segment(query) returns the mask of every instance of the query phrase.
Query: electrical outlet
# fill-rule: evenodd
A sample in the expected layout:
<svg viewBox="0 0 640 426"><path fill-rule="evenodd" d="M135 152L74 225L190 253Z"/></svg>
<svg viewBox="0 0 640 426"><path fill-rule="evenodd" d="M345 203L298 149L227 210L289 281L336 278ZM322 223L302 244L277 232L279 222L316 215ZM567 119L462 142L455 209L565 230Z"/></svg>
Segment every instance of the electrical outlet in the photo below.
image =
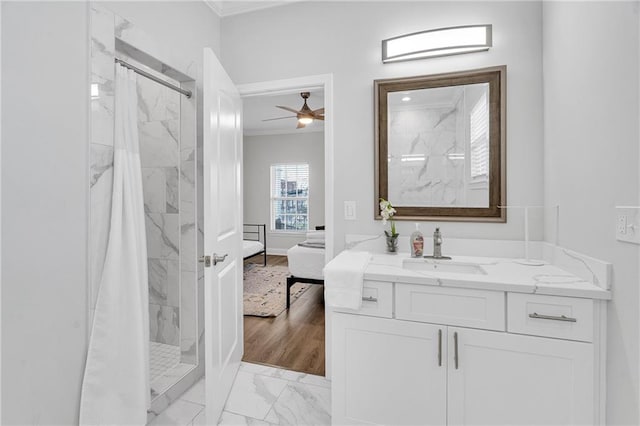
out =
<svg viewBox="0 0 640 426"><path fill-rule="evenodd" d="M623 214L619 214L617 217L617 228L616 233L620 235L625 235L627 232L627 216Z"/></svg>
<svg viewBox="0 0 640 426"><path fill-rule="evenodd" d="M616 240L636 244L640 244L640 207L616 207Z"/></svg>

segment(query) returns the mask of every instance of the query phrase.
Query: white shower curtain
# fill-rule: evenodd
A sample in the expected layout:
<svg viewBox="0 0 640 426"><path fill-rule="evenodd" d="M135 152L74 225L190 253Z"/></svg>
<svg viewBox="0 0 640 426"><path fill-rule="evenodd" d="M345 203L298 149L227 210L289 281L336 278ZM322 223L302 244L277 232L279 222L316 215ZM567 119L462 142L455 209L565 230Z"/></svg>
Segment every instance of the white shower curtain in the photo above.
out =
<svg viewBox="0 0 640 426"><path fill-rule="evenodd" d="M147 266L147 256L141 171L137 125L137 109L136 76L134 72L117 64L116 73L114 159L114 170L111 223L104 269L99 289L89 346L81 397L80 425L145 425L150 401L149 376L149 328Z"/></svg>

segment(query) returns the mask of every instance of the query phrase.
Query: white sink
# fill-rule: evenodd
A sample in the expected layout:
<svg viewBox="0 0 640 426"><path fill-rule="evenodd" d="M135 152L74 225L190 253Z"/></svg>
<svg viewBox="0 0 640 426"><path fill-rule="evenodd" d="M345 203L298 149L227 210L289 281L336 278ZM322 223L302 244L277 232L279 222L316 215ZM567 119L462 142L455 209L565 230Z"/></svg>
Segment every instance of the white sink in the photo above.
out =
<svg viewBox="0 0 640 426"><path fill-rule="evenodd" d="M456 262L449 260L437 260L415 259L405 259L403 262L403 269L435 272L472 274L479 274L486 275L486 272L479 264Z"/></svg>

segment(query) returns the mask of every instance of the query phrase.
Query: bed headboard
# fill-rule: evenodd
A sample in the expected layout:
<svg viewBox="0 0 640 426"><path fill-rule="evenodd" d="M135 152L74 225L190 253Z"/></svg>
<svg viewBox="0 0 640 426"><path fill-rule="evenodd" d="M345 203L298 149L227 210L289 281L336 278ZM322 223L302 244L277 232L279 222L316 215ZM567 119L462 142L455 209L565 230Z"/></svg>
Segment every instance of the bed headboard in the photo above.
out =
<svg viewBox="0 0 640 426"><path fill-rule="evenodd" d="M257 241L262 242L266 248L266 224L243 224L243 240L252 241Z"/></svg>

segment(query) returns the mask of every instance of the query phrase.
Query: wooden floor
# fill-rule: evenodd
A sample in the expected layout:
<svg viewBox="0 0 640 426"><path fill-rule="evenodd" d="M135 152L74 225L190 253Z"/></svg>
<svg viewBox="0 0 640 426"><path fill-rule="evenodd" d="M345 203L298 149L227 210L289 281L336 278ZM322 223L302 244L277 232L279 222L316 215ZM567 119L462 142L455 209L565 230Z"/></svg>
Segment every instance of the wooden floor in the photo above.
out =
<svg viewBox="0 0 640 426"><path fill-rule="evenodd" d="M269 365L311 374L325 376L325 346L324 335L325 329L324 306L324 287L320 285L311 285L311 287L296 300L287 311L274 318L264 318L249 316L244 316L244 354L243 361ZM267 265L287 265L287 257L268 255L267 260ZM262 263L262 257L256 257L244 262Z"/></svg>

